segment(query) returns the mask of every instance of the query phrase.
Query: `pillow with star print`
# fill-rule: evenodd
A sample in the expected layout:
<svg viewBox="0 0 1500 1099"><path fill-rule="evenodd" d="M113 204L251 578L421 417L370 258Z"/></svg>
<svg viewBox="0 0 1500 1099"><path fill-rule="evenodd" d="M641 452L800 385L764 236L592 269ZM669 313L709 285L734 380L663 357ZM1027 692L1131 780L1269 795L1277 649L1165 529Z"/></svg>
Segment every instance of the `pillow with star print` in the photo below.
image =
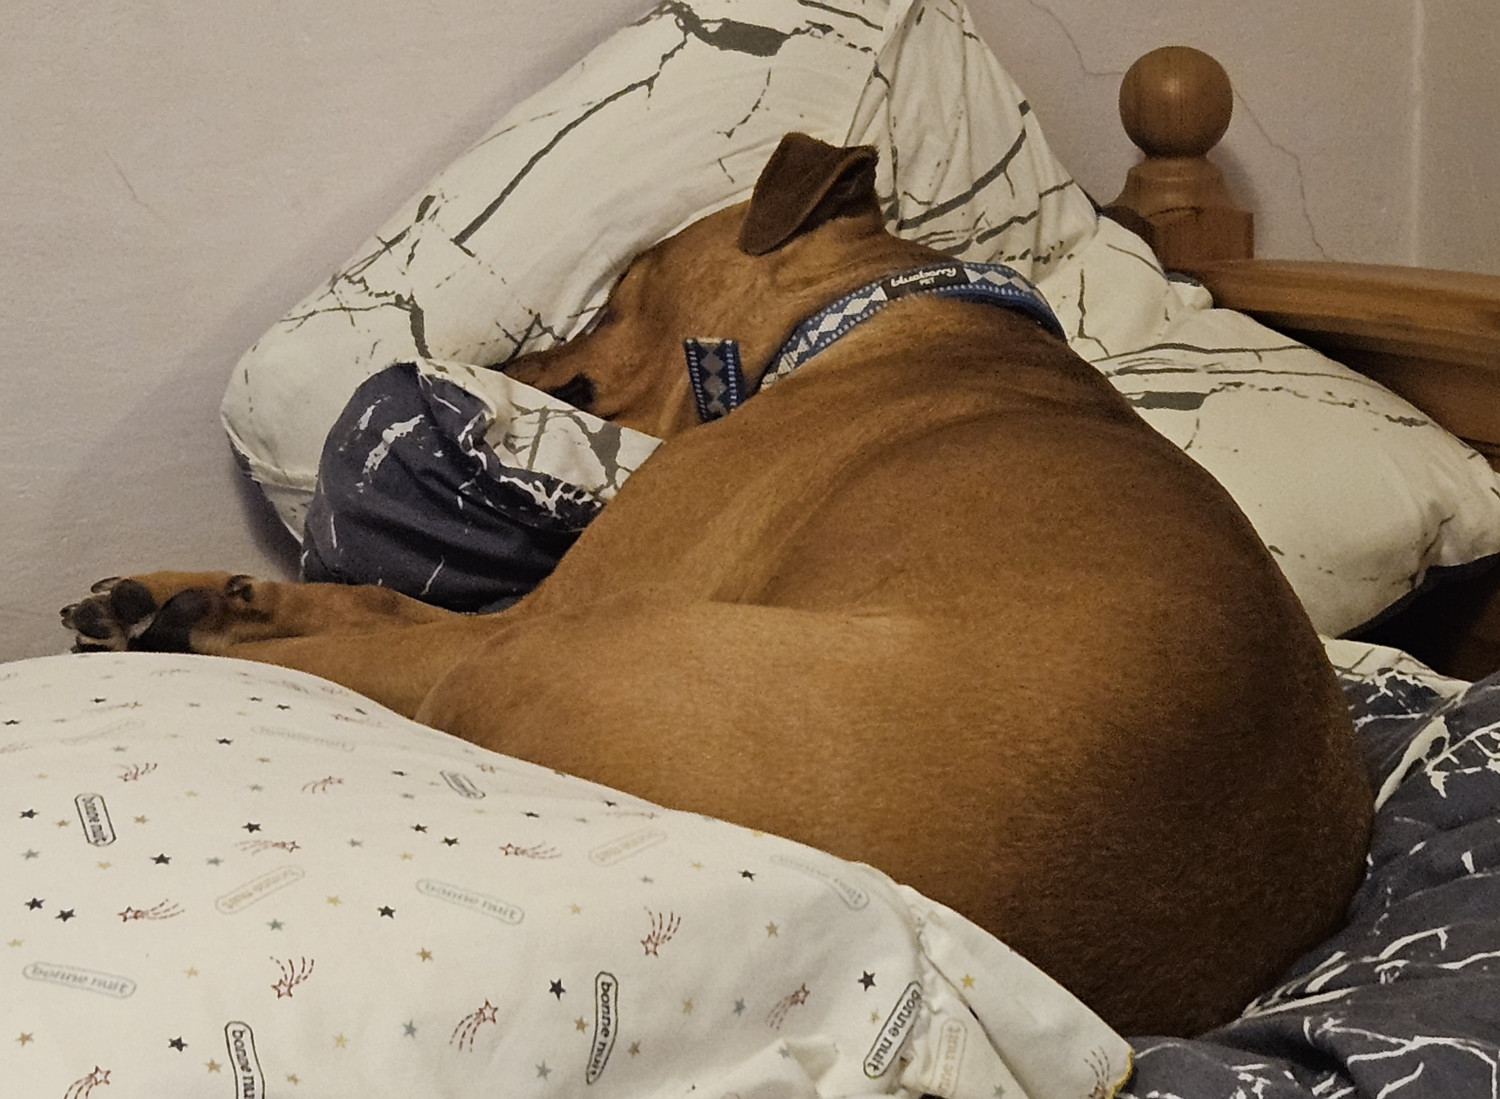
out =
<svg viewBox="0 0 1500 1099"><path fill-rule="evenodd" d="M462 1094L643 1096L670 1089L812 1098L886 1091L1083 1097L1102 1070L1113 1082L1130 1063L1124 1043L1059 986L965 921L864 866L694 814L678 813L444 736L314 676L228 659L136 653L47 658L8 665L0 675L0 712L8 721L0 755L0 851L13 852L0 884L0 1029L0 1092L79 1099L107 1083L121 1095L313 1095L321 1099L391 1094L426 1099Z"/></svg>

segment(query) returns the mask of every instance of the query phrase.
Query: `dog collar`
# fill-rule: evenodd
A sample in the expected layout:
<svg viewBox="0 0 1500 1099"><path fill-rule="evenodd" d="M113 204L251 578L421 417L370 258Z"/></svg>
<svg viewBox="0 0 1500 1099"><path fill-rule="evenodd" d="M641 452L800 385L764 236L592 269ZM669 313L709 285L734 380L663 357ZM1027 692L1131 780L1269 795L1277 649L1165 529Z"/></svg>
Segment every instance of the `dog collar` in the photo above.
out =
<svg viewBox="0 0 1500 1099"><path fill-rule="evenodd" d="M704 422L724 416L757 391L775 384L894 300L920 294L948 297L1014 309L1034 319L1055 336L1064 337L1063 329L1047 302L1029 281L1007 265L950 261L894 273L843 296L799 324L776 353L757 390L750 390L741 370L738 341L731 339L691 339L683 341L690 379L700 417Z"/></svg>
<svg viewBox="0 0 1500 1099"><path fill-rule="evenodd" d="M735 339L688 338L683 341L690 383L700 420L705 423L722 417L744 402L751 394L742 371L739 344Z"/></svg>

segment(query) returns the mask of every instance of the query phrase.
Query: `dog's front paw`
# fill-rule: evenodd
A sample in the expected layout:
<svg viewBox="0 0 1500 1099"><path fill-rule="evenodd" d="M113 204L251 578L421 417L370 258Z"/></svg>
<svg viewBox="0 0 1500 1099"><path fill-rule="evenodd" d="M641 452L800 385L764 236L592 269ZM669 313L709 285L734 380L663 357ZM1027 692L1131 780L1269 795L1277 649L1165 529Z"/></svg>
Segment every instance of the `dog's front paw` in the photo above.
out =
<svg viewBox="0 0 1500 1099"><path fill-rule="evenodd" d="M136 580L115 577L99 581L91 587L91 596L61 609L62 625L75 633L74 652L102 651L122 651L133 647L130 643L148 630L160 608L147 587Z"/></svg>
<svg viewBox="0 0 1500 1099"><path fill-rule="evenodd" d="M132 578L111 578L95 583L88 598L64 607L60 613L63 626L75 633L74 652L125 651L196 652L191 636L194 628L212 615L220 601L227 597L247 598L238 589L249 590L249 578L236 576L217 588L190 586L162 598L142 581Z"/></svg>

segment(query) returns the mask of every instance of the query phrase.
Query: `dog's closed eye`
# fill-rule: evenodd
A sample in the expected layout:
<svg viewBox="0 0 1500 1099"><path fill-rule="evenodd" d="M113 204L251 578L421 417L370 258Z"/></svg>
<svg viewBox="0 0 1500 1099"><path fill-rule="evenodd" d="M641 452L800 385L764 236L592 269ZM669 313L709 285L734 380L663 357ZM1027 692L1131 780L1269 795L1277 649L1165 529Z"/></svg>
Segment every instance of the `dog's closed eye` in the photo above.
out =
<svg viewBox="0 0 1500 1099"><path fill-rule="evenodd" d="M596 397L594 383L585 374L577 374L561 385L547 390L550 395L573 406L587 411L593 404Z"/></svg>

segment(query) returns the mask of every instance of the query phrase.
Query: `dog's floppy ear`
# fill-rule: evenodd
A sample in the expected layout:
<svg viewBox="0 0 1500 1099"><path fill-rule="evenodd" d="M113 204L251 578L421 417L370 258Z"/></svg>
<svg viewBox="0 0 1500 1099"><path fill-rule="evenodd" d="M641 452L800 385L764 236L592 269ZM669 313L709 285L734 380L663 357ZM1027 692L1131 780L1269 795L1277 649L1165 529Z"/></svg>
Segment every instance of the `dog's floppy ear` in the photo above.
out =
<svg viewBox="0 0 1500 1099"><path fill-rule="evenodd" d="M872 146L836 147L800 133L789 133L783 138L758 178L739 236L739 248L749 255L763 255L776 249L800 233L812 229L835 217L863 212L875 205L874 181L877 152Z"/></svg>

